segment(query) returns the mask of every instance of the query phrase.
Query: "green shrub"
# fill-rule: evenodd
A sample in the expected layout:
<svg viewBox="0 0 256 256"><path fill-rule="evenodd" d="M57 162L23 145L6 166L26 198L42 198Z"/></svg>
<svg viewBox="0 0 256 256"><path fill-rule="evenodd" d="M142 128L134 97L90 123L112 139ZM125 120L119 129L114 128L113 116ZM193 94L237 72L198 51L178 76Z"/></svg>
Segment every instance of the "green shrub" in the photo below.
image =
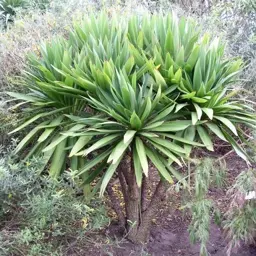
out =
<svg viewBox="0 0 256 256"><path fill-rule="evenodd" d="M84 198L76 184L71 178L69 174L64 174L62 181L58 182L53 180L48 177L41 174L42 167L42 163L41 159L33 159L29 162L14 163L11 149L5 149L1 148L0 155L0 217L1 221L0 238L0 255L19 255L21 252L25 255L62 255L62 250L69 245L64 241L71 238L84 241L86 244L86 232L100 229L108 223L104 208L100 200L93 200L89 206L85 204ZM15 219L15 228L11 228L12 224Z"/></svg>
<svg viewBox="0 0 256 256"><path fill-rule="evenodd" d="M169 15L151 15L140 17L134 16L121 23L117 16L110 19L103 13L97 17L90 17L80 24L76 23L68 41L63 39L43 46L39 56L30 57L30 67L26 74L24 83L32 93L28 94L8 93L28 106L22 110L31 113L31 117L13 131L13 133L31 125L32 129L16 148L17 153L32 141L38 141L27 156L43 153L51 163L50 174L57 178L66 166L67 156L71 157L71 169L78 170L77 175L83 179L83 183L88 184L95 180L100 188L100 195L103 195L115 172L118 173L126 206L126 218L120 213L119 219L123 224L127 219L128 238L135 242L144 242L148 239L150 223L162 200L168 183L183 182L184 189L188 187L186 175L176 169L179 164L181 168L190 157L194 147L202 147L214 152L213 139L217 136L231 145L239 156L246 161L251 160L240 144L240 140L245 141L242 130L243 125L254 128L256 123L255 118L250 108L235 97L237 93L233 88L242 67L242 61L238 59L224 59L224 48L217 39L211 40L207 34L201 37L193 21ZM158 171L160 180L148 206L144 206L145 196L142 190L148 177L150 161ZM79 166L77 157L87 156L86 162Z"/></svg>

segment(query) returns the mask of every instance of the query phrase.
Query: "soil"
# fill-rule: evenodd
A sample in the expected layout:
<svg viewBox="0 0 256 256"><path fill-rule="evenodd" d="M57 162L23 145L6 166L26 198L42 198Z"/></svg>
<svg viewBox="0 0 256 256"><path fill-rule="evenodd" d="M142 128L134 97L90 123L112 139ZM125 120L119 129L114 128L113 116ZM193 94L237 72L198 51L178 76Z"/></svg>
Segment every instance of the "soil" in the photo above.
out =
<svg viewBox="0 0 256 256"><path fill-rule="evenodd" d="M163 226L154 226L152 229L150 241L146 246L135 246L128 242L121 244L119 248L112 248L108 251L113 254L107 254L102 253L101 255L125 256L150 256L148 255L157 256L199 256L200 248L200 244L191 245L188 234L187 230L187 226L181 221L176 223L176 229L174 229L174 225L167 220L166 226L162 227ZM210 239L208 246L208 251L210 255L219 256L226 256L226 246L227 244L220 229L216 225L212 224L211 226ZM256 248L251 246L242 246L235 252L230 255L235 256L256 256ZM170 224L171 228L167 225Z"/></svg>
<svg viewBox="0 0 256 256"><path fill-rule="evenodd" d="M187 231L190 219L189 215L177 209L177 201L180 205L180 199L178 195L173 194L168 202L159 210L158 215L153 221L153 225L151 231L151 235L148 244L144 245L134 245L121 236L118 236L118 232L115 225L110 225L105 235L110 238L110 245L99 243L96 247L91 247L87 250L80 251L79 255L116 256L199 256L200 248L200 244L190 244L189 235ZM229 204L230 199L225 195L228 188L233 182L236 176L242 171L248 168L246 164L238 157L234 154L230 154L226 159L228 170L226 188L224 189L211 189L209 195L215 202L221 210L223 214L226 211ZM228 242L225 237L220 227L212 223L210 227L210 237L207 248L210 255L219 256L226 256L226 250ZM231 256L256 256L256 247L252 245L243 245L235 251L232 251Z"/></svg>

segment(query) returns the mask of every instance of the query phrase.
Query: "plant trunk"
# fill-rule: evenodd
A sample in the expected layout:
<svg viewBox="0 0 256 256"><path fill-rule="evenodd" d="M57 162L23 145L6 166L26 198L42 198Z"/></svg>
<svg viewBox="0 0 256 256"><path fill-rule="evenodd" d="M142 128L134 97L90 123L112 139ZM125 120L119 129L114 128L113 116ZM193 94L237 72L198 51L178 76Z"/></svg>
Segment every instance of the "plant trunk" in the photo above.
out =
<svg viewBox="0 0 256 256"><path fill-rule="evenodd" d="M166 187L166 183L161 180L158 184L153 195L147 204L145 203L147 200L147 190L149 181L148 178L144 177L142 183L142 188L139 188L137 184L131 158L128 156L121 164L118 173L124 199L125 203L126 223L127 233L126 235L128 239L134 243L146 243L149 237L152 220L155 216L159 207L162 203L165 198Z"/></svg>
<svg viewBox="0 0 256 256"><path fill-rule="evenodd" d="M135 226L131 225L129 229L128 230L128 234L127 236L129 240L135 243L146 243L149 237L150 233L150 229L152 224L152 220L156 215L159 208L165 199L166 185L164 181L160 181L157 186L155 191L148 206L144 211L140 211L141 207L140 201L139 204L139 212L137 212L137 208L134 212L134 208L127 207L127 215L128 217L131 213L134 218L136 213L137 221ZM129 201L128 204L129 206Z"/></svg>

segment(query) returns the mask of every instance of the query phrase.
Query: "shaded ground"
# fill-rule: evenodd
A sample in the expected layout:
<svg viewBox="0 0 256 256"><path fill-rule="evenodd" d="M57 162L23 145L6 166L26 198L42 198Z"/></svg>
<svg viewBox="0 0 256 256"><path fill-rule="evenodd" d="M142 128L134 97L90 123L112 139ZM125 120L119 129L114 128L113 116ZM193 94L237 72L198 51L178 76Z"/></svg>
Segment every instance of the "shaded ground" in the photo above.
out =
<svg viewBox="0 0 256 256"><path fill-rule="evenodd" d="M179 226L177 222L178 231L168 228L168 224L164 227L153 227L152 234L150 241L146 247L135 246L129 243L120 244L121 248L113 248L109 250L113 255L118 256L136 256L140 255L165 256L194 256L198 256L200 249L200 245L192 245L190 244L187 230L187 226L181 221ZM208 250L210 255L221 256L226 256L225 249L227 243L224 240L224 238L220 230L217 226L213 225L212 224L211 229L210 240L208 246ZM232 253L232 256L256 256L256 248L248 246L243 246L236 252ZM101 255L111 255L102 253Z"/></svg>
<svg viewBox="0 0 256 256"><path fill-rule="evenodd" d="M97 248L87 248L91 251L80 251L80 255L100 255L105 256L109 255L118 256L193 256L199 255L200 248L200 244L191 245L187 229L189 224L189 216L188 216L177 209L177 205L173 202L177 201L172 198L171 202L167 202L159 212L157 218L153 220L154 224L152 228L149 243L144 246L135 245L127 241L121 237L117 238L117 242L109 246L98 245ZM210 255L219 256L226 256L226 250L227 242L221 228L212 223L210 230L210 239L208 245L208 250ZM228 188L232 183L235 177L242 171L247 168L246 164L232 153L226 159L228 168L226 188ZM222 212L224 213L229 203L229 198L226 197L226 189L221 190L217 189L212 189L210 192L210 197L214 198ZM237 251L232 252L231 256L256 256L256 247L243 245ZM110 226L106 233L111 237L113 242L116 231L114 226Z"/></svg>

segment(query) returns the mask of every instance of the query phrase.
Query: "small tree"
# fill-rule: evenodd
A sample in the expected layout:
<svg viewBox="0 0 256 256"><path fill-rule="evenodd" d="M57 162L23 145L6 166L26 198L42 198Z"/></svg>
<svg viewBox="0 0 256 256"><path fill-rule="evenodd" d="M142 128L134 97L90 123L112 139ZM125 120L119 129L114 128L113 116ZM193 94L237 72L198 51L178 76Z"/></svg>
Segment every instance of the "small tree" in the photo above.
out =
<svg viewBox="0 0 256 256"><path fill-rule="evenodd" d="M67 147L61 146L62 150L72 156L86 156L86 162L78 171L78 176L82 177L84 185L96 180L102 197L107 187L111 196L111 179L116 172L120 182L125 204L125 212L117 210L120 222L127 228L128 238L134 242L146 242L148 238L152 219L165 198L166 189L170 183L183 182L183 188L188 187L184 174L178 170L177 166L183 166L190 157L192 149L196 147L204 147L210 151L214 150L212 139L216 136L229 143L246 162L249 158L237 141L244 140L240 124L255 127L255 117L250 112L250 107L244 104L234 97L238 91L228 85L234 84L242 64L240 60L223 60L224 47L216 39L211 42L208 35L200 36L193 21L183 19L179 20L174 16L159 15L139 17L131 17L127 23L108 18L103 14L97 18L92 17L80 25L76 24L69 41L63 45L67 49L59 53L52 51L58 57L60 65L48 61L52 56L43 55L39 64L33 66L29 76L28 83L33 90L44 94L51 104L61 112L61 107L69 102L69 113L63 112L63 117L69 125L58 134L58 140L49 141L43 152L56 148L65 138L72 142ZM159 173L159 181L151 198L146 197L148 178L151 163ZM67 51L73 56L67 61ZM32 106L39 106L35 99ZM27 124L36 121L32 117ZM86 106L81 108L77 110L76 106ZM51 44L45 48L51 50ZM56 106L56 102L62 103Z"/></svg>

